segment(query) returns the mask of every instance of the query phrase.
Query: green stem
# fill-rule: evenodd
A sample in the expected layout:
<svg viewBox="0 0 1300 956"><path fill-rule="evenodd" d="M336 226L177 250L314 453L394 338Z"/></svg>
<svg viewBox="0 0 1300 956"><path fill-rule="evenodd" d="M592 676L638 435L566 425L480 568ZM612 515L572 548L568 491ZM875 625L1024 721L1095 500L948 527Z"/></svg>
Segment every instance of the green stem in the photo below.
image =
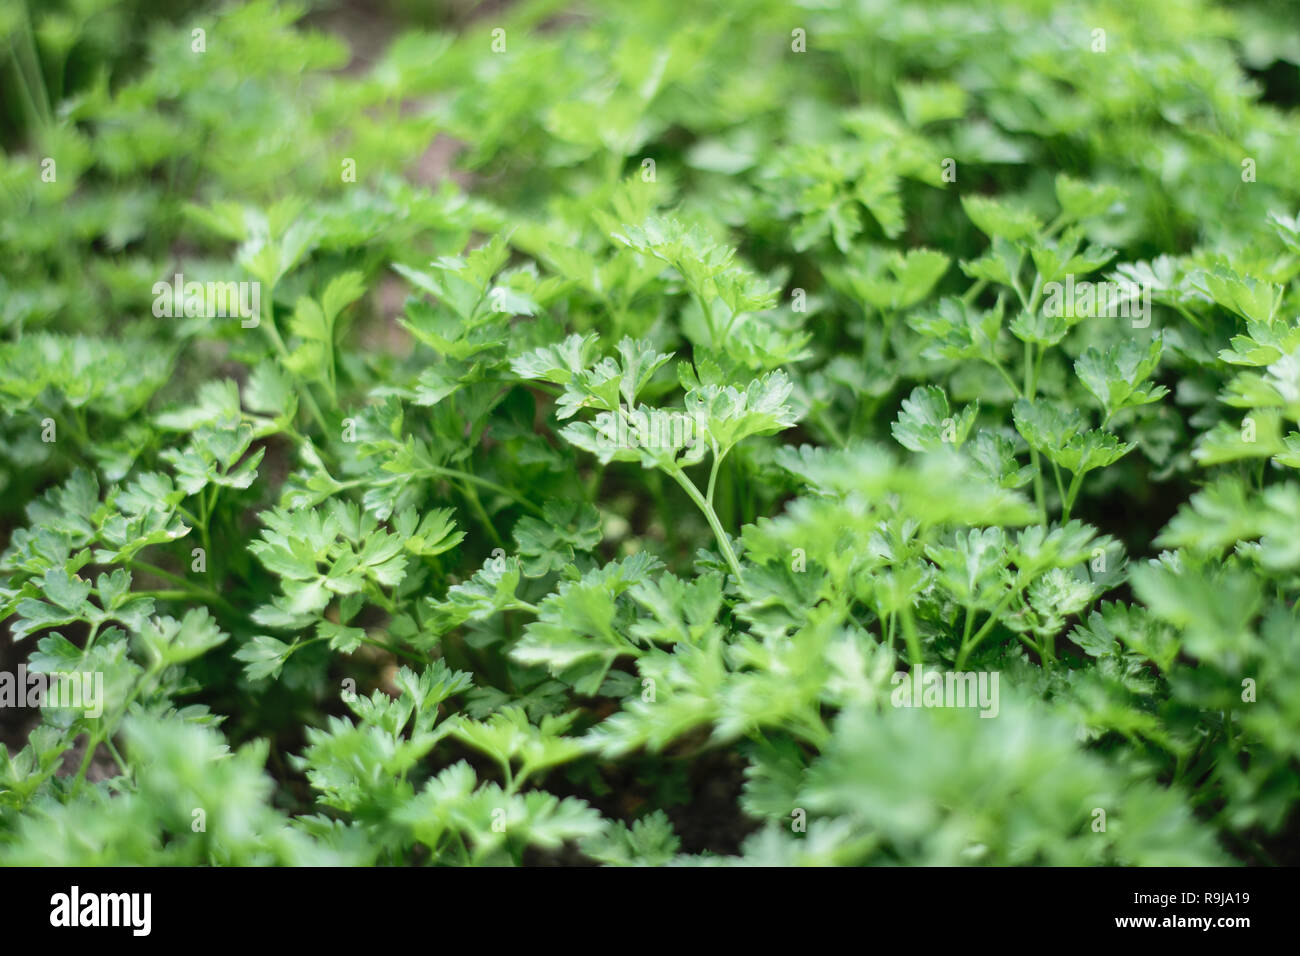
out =
<svg viewBox="0 0 1300 956"><path fill-rule="evenodd" d="M1191 312L1184 306L1180 304L1175 304L1174 308L1200 332L1206 335L1206 330L1203 324L1191 314Z"/></svg>
<svg viewBox="0 0 1300 956"><path fill-rule="evenodd" d="M199 512L197 524L200 532L201 541L206 559L211 559L213 555L210 538L208 505L207 496L204 490L200 489L198 493L199 505Z"/></svg>
<svg viewBox="0 0 1300 956"><path fill-rule="evenodd" d="M370 582L367 582L364 589L364 594L371 602L376 604L392 616L397 616L399 612L396 603L384 593L381 587Z"/></svg>
<svg viewBox="0 0 1300 956"><path fill-rule="evenodd" d="M1041 464L1039 453L1036 449L1031 448L1031 463L1033 470L1033 480L1036 505L1038 509L1041 523L1046 525L1048 520L1046 507Z"/></svg>
<svg viewBox="0 0 1300 956"><path fill-rule="evenodd" d="M968 288L962 297L963 303L970 305L983 289L987 287L989 279L981 278Z"/></svg>
<svg viewBox="0 0 1300 956"><path fill-rule="evenodd" d="M52 112L36 48L34 34L28 4L23 2L23 46L22 50L32 71L32 84L40 94L38 104L41 110L41 118L47 127L52 123ZM20 52L15 44L15 60L17 61Z"/></svg>
<svg viewBox="0 0 1300 956"><path fill-rule="evenodd" d="M1081 471L1074 475L1063 503L1063 520L1068 521L1070 517L1074 503L1081 487L1081 482L1085 472Z"/></svg>
<svg viewBox="0 0 1300 956"><path fill-rule="evenodd" d="M1046 663L1046 657L1040 645L1025 634L1017 632L1016 636L1023 644L1035 653L1039 655L1042 660Z"/></svg>
<svg viewBox="0 0 1300 956"><path fill-rule="evenodd" d="M683 489L704 515L714 534L721 552L737 582L743 581L743 576L737 559L728 537L712 507L685 473L678 467L673 467L668 473Z"/></svg>
<svg viewBox="0 0 1300 956"><path fill-rule="evenodd" d="M398 646L390 645L382 641L367 636L362 638L362 642L369 645L383 650L396 656L401 656L414 663L425 664L429 661L426 657L422 657Z"/></svg>
<svg viewBox="0 0 1300 956"><path fill-rule="evenodd" d="M713 506L716 481L720 466L722 461L730 450L730 447L719 455L716 445L713 446L713 460L710 471L706 494L706 499L712 507Z"/></svg>
<svg viewBox="0 0 1300 956"><path fill-rule="evenodd" d="M543 515L542 509L512 490L482 477L466 472L440 466L424 466L413 474L419 475L423 474L469 482L488 489L510 499L539 517Z"/></svg>
<svg viewBox="0 0 1300 956"><path fill-rule="evenodd" d="M162 667L159 663L154 663L135 685L111 721L103 721L95 733L89 735L86 752L71 787L74 794L80 790L84 783L86 773L100 743L110 737L146 684L154 678Z"/></svg>
<svg viewBox="0 0 1300 956"><path fill-rule="evenodd" d="M974 619L974 610L968 603L964 607L964 624L962 637L960 647L965 648L970 640Z"/></svg>
<svg viewBox="0 0 1300 956"><path fill-rule="evenodd" d="M1035 398L1037 387L1035 352L1033 342L1025 341L1024 346L1024 397L1031 401ZM1048 522L1041 462L1038 450L1031 448L1031 461L1034 472L1034 481L1035 501L1039 511L1041 521L1044 525ZM1016 291L1023 299L1023 295L1017 286Z"/></svg>
<svg viewBox="0 0 1300 956"><path fill-rule="evenodd" d="M176 584L189 585L190 581L179 575L147 562L132 559L128 564L128 568L150 574Z"/></svg>
<svg viewBox="0 0 1300 956"><path fill-rule="evenodd" d="M818 408L813 411L813 416L815 420L827 434L835 445L842 449L847 447L846 442L841 433L827 414L825 409Z"/></svg>
<svg viewBox="0 0 1300 956"><path fill-rule="evenodd" d="M1010 387L1017 398L1024 397L1021 388L995 355L988 360Z"/></svg>
<svg viewBox="0 0 1300 956"><path fill-rule="evenodd" d="M32 126L43 126L45 122L31 89L26 74L18 48L15 44L11 49L13 54L13 69L18 79L18 87L22 93L22 103Z"/></svg>
<svg viewBox="0 0 1300 956"><path fill-rule="evenodd" d="M104 740L104 744L122 772L124 776L129 776L130 772L129 768L110 737Z"/></svg>
<svg viewBox="0 0 1300 956"><path fill-rule="evenodd" d="M210 603L218 605L232 615L238 614L236 608L214 591L204 588L190 588L191 583L188 579L146 562L133 560L127 565L130 569L140 571L186 587L186 591L203 597L206 603Z"/></svg>
<svg viewBox="0 0 1300 956"><path fill-rule="evenodd" d="M138 597L151 597L157 600L196 600L204 603L215 602L214 597L199 590L189 589L171 589L169 590L145 590L133 591L132 595Z"/></svg>
<svg viewBox="0 0 1300 956"><path fill-rule="evenodd" d="M991 630L1000 618L1000 613L1005 607L1019 592L1019 588L1013 586L1003 596L993 608L988 619L969 641L964 640L957 659L955 670L962 670L969 656Z"/></svg>
<svg viewBox="0 0 1300 956"><path fill-rule="evenodd" d="M905 639L908 649L910 663L914 668L922 664L922 652L910 601L904 601L901 610L901 614Z"/></svg>
<svg viewBox="0 0 1300 956"><path fill-rule="evenodd" d="M466 482L460 488L470 504L472 509L488 532L494 543L499 547L504 548L504 543L483 506L472 483Z"/></svg>
<svg viewBox="0 0 1300 956"><path fill-rule="evenodd" d="M88 734L86 750L73 782L73 790L74 794L81 789L90 764L102 738L99 733Z"/></svg>
<svg viewBox="0 0 1300 956"><path fill-rule="evenodd" d="M707 302L702 289L692 284L691 289L692 293L701 309L710 337L710 348L717 348L717 334L715 328L711 307Z"/></svg>
<svg viewBox="0 0 1300 956"><path fill-rule="evenodd" d="M463 834L459 831L455 831L455 836L460 850L462 862L466 865L472 865L472 859L467 845L464 839Z"/></svg>

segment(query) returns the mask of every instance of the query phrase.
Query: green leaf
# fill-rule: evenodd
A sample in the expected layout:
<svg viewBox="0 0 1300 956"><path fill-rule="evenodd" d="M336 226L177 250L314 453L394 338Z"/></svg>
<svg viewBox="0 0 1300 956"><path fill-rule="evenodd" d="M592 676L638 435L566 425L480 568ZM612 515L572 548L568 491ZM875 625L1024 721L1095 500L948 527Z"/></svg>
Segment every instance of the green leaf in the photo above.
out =
<svg viewBox="0 0 1300 956"><path fill-rule="evenodd" d="M294 648L274 638L264 635L257 635L234 652L234 658L244 663L244 672L247 679L256 681L261 679L277 677Z"/></svg>
<svg viewBox="0 0 1300 956"><path fill-rule="evenodd" d="M903 400L901 410L891 429L896 441L913 451L932 451L946 444L959 447L966 441L979 410L978 400L955 414L951 413L945 391L935 386L925 386L914 389L909 397Z"/></svg>
<svg viewBox="0 0 1300 956"><path fill-rule="evenodd" d="M1033 214L1006 201L978 195L962 197L962 205L967 215L976 226L991 239L998 238L1017 240L1030 238L1042 228L1041 222Z"/></svg>

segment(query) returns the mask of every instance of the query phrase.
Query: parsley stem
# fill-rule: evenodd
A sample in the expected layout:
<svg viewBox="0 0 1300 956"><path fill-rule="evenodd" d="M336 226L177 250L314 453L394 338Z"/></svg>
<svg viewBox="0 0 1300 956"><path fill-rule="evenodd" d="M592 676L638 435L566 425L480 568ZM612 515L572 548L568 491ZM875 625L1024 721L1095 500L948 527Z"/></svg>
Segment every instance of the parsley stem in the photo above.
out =
<svg viewBox="0 0 1300 956"><path fill-rule="evenodd" d="M39 108L36 118L40 124L47 127L51 125L52 112L36 49L30 12L25 1L22 8L22 40L21 49L16 41L13 46L15 66L23 88L33 109ZM28 86L28 78L20 61L25 55L27 62L26 67L31 69L31 87ZM41 94L38 100L32 93L33 87Z"/></svg>
<svg viewBox="0 0 1300 956"><path fill-rule="evenodd" d="M463 833L459 830L455 830L455 836L460 850L462 862L467 865L472 865L472 859L467 845L464 838Z"/></svg>
<svg viewBox="0 0 1300 956"><path fill-rule="evenodd" d="M902 602L900 614L902 621L905 640L908 650L910 664L915 668L923 663L921 647L910 600L906 600Z"/></svg>
<svg viewBox="0 0 1300 956"><path fill-rule="evenodd" d="M497 483L468 472L448 468L441 466L428 465L421 468L412 474L426 474L451 479L456 479L476 484L508 498L539 517L543 516L542 509L526 499L516 492Z"/></svg>
<svg viewBox="0 0 1300 956"><path fill-rule="evenodd" d="M364 590L365 596L378 605L392 616L397 616L399 613L399 609L393 600L386 595L380 587L367 583Z"/></svg>
<svg viewBox="0 0 1300 956"><path fill-rule="evenodd" d="M192 587L192 582L184 577L147 562L135 560L128 562L128 568L146 573L185 587L185 591L200 597L207 603L214 604L233 615L238 614L236 608L212 589Z"/></svg>
<svg viewBox="0 0 1300 956"><path fill-rule="evenodd" d="M1041 646L1033 640L1028 635L1021 633L1017 633L1016 636L1024 645L1037 654L1046 663L1046 656Z"/></svg>
<svg viewBox="0 0 1300 956"><path fill-rule="evenodd" d="M1001 612L1020 591L1019 587L1011 587L994 606L987 620L969 641L964 640L957 659L955 670L962 670L969 656L993 627L1000 619Z"/></svg>
<svg viewBox="0 0 1300 956"><path fill-rule="evenodd" d="M1064 514L1062 520L1068 520L1068 510L1065 505L1066 499L1066 494L1059 467L1055 462L1051 462L1058 491Z"/></svg>
<svg viewBox="0 0 1300 956"><path fill-rule="evenodd" d="M990 363L1007 383L1018 398L1023 396L1022 390L999 360L994 356L988 360Z"/></svg>
<svg viewBox="0 0 1300 956"><path fill-rule="evenodd" d="M127 563L128 568L150 574L176 584L188 586L190 582L182 576L146 562L133 560Z"/></svg>
<svg viewBox="0 0 1300 956"><path fill-rule="evenodd" d="M827 434L835 445L842 449L847 447L846 442L838 428L836 427L824 408L817 407L813 411L813 415L814 419Z"/></svg>
<svg viewBox="0 0 1300 956"><path fill-rule="evenodd" d="M95 753L102 738L99 732L87 735L86 749L73 782L73 794L77 793L82 787L88 769Z"/></svg>
<svg viewBox="0 0 1300 956"><path fill-rule="evenodd" d="M989 280L984 278L980 278L968 288L962 297L963 303L970 304L988 284Z"/></svg>
<svg viewBox="0 0 1300 956"><path fill-rule="evenodd" d="M414 663L423 664L427 664L427 659L396 645L390 645L382 641L367 636L362 638L362 642L366 644L377 648L394 655L403 657Z"/></svg>
<svg viewBox="0 0 1300 956"><path fill-rule="evenodd" d="M46 122L39 109L28 82L22 60L15 45L13 51L14 55L13 62L13 69L18 78L18 87L22 93L22 103L28 113L29 119L33 126L43 126Z"/></svg>
<svg viewBox="0 0 1300 956"><path fill-rule="evenodd" d="M464 482L461 487L462 492L495 544L499 547L504 548L504 543L486 511L472 483Z"/></svg>
<svg viewBox="0 0 1300 956"><path fill-rule="evenodd" d="M141 590L132 592L133 596L142 597L150 597L160 600L196 600L206 603L218 601L215 597L198 590L190 589L171 589L169 590Z"/></svg>
<svg viewBox="0 0 1300 956"><path fill-rule="evenodd" d="M714 322L711 308L704 295L702 289L692 284L691 290L702 312L704 320L709 332L711 348L717 348L717 333L714 326Z"/></svg>
<svg viewBox="0 0 1300 956"><path fill-rule="evenodd" d="M125 777L130 778L131 772L123 758L114 744L110 735L103 741L106 748L115 761Z"/></svg>
<svg viewBox="0 0 1300 956"><path fill-rule="evenodd" d="M1038 509L1041 523L1046 526L1048 520L1041 463L1039 453L1036 449L1031 448L1031 462L1033 469L1033 480L1036 505Z"/></svg>
<svg viewBox="0 0 1300 956"><path fill-rule="evenodd" d="M1175 303L1174 308L1200 332L1205 335L1206 330L1202 323L1196 319L1184 305Z"/></svg>
<svg viewBox="0 0 1300 956"><path fill-rule="evenodd" d="M199 501L199 519L196 523L200 533L204 554L209 557L213 555L210 538L209 525L210 515L208 509L207 495L204 489L200 489L197 494Z"/></svg>
<svg viewBox="0 0 1300 956"><path fill-rule="evenodd" d="M680 467L673 467L668 472L702 512L713 531L721 552L737 582L743 582L743 576L736 556L729 540L714 510L695 485Z"/></svg>
<svg viewBox="0 0 1300 956"><path fill-rule="evenodd" d="M148 681L152 680L162 668L161 662L155 662L132 688L112 720L102 720L95 732L88 734L87 748L72 785L72 793L78 793L84 784L86 774L99 744L111 737Z"/></svg>
<svg viewBox="0 0 1300 956"><path fill-rule="evenodd" d="M713 449L713 460L708 481L706 495L706 499L712 507L713 506L716 481L720 466L723 460L731 449L729 448L723 451L719 454L715 445Z"/></svg>
<svg viewBox="0 0 1300 956"><path fill-rule="evenodd" d="M1085 472L1081 471L1074 474L1065 499L1063 503L1063 520L1069 520L1075 500L1081 487L1081 482Z"/></svg>

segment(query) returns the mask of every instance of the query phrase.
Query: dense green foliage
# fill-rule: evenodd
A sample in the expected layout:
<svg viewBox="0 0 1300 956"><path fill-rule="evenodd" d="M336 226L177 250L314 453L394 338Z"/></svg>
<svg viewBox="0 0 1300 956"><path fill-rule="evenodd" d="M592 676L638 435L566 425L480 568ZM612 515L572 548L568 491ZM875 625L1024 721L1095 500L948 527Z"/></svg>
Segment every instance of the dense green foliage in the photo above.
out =
<svg viewBox="0 0 1300 956"><path fill-rule="evenodd" d="M1300 272L1300 130L1287 6L1101 2L527 2L404 25L411 3L388 9L392 37L357 59L325 14L267 1L207 9L67 0L0 11L0 495L0 614L12 638L0 655L6 672L100 674L102 706L0 709L0 863L1200 864L1293 862L1300 769L1300 325L1291 293ZM965 707L897 707L895 671L998 675L996 714ZM260 315L212 317L154 290L179 274L189 283L259 283ZM1091 282L1137 283L1151 308L1132 317L1060 302L1057 290Z"/></svg>

